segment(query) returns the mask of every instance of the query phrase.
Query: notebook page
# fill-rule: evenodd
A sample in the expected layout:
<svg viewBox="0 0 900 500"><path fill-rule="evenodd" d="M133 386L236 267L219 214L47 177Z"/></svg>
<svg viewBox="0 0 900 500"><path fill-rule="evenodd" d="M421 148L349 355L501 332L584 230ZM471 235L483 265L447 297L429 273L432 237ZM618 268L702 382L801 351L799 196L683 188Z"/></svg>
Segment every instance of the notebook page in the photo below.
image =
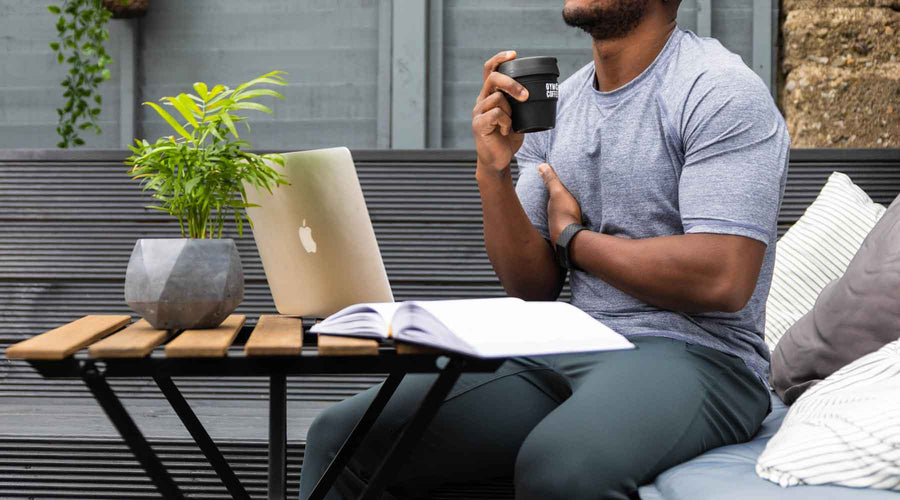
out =
<svg viewBox="0 0 900 500"><path fill-rule="evenodd" d="M321 334L329 334L387 338L389 325L392 317L396 310L400 307L401 303L362 303L349 306L337 312L310 328L310 333Z"/></svg>
<svg viewBox="0 0 900 500"><path fill-rule="evenodd" d="M415 302L418 306L430 312L461 340L474 348L479 355L485 357L498 357L623 349L634 348L632 344L623 337L579 309L565 302L527 302L513 298L447 301Z"/></svg>

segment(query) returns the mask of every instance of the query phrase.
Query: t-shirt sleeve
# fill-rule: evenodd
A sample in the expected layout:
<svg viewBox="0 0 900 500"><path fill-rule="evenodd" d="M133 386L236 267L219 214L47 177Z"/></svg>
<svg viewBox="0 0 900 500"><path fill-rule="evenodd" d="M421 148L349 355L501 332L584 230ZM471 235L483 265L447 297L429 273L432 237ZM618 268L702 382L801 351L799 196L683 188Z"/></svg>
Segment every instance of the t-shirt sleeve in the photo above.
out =
<svg viewBox="0 0 900 500"><path fill-rule="evenodd" d="M547 162L547 153L549 149L550 131L526 134L524 141L516 155L519 172L519 176L516 186L516 192L525 212L534 226L545 239L549 239L549 233L547 219L547 204L549 200L549 194L538 171L538 165Z"/></svg>
<svg viewBox="0 0 900 500"><path fill-rule="evenodd" d="M777 219L786 178L790 142L785 123L763 83L753 74L738 74L702 76L697 79L686 99L680 122L684 156L683 170L679 182L679 207L685 233L711 233L740 235L758 240L768 245L777 238Z"/></svg>

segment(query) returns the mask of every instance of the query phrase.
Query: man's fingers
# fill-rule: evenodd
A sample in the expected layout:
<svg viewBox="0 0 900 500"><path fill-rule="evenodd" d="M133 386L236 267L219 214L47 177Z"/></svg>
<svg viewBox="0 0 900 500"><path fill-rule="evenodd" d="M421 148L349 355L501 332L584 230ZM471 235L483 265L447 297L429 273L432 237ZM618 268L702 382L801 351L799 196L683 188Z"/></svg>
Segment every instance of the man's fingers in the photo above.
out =
<svg viewBox="0 0 900 500"><path fill-rule="evenodd" d="M483 113L493 108L501 108L506 114L511 116L512 113L511 108L505 96L502 92L496 91L485 98L478 101L473 111L473 117Z"/></svg>
<svg viewBox="0 0 900 500"><path fill-rule="evenodd" d="M543 181L551 194L560 189L564 189L555 172L549 164L543 163L539 165L538 169Z"/></svg>
<svg viewBox="0 0 900 500"><path fill-rule="evenodd" d="M524 86L523 86L510 77L496 71L489 74L484 83L479 99L484 99L489 95L499 90L505 92L519 101L524 102L528 97L528 93Z"/></svg>
<svg viewBox="0 0 900 500"><path fill-rule="evenodd" d="M516 57L516 52L511 50L503 51L498 53L484 63L483 81L487 79L490 74L501 64Z"/></svg>
<svg viewBox="0 0 900 500"><path fill-rule="evenodd" d="M511 129L511 118L500 108L492 108L486 112L478 115L473 120L473 129L474 133L484 136L489 135L495 131L499 127L501 135L507 136Z"/></svg>

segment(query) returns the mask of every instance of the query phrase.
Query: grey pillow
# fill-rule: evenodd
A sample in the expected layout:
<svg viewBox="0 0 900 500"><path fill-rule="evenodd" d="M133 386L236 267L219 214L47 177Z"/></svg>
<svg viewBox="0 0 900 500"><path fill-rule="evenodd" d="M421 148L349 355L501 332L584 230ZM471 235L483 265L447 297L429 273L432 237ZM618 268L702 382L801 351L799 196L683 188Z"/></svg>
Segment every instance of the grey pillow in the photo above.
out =
<svg viewBox="0 0 900 500"><path fill-rule="evenodd" d="M772 386L785 403L790 404L812 385L862 356L875 351L890 342L900 338L900 196L898 196L866 238L842 277L828 284L818 296L814 308L794 324L779 341L772 355L770 381Z"/></svg>

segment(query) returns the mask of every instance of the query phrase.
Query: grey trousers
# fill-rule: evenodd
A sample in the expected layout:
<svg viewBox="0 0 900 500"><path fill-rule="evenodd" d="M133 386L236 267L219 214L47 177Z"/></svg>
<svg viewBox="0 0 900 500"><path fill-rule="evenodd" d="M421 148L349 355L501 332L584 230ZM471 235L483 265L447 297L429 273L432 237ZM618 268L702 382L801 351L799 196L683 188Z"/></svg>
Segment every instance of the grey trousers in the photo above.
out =
<svg viewBox="0 0 900 500"><path fill-rule="evenodd" d="M396 498L414 498L443 483L471 481L506 476L514 479L517 500L635 499L638 486L652 481L658 473L716 447L750 440L769 411L769 392L739 358L700 346L660 337L633 337L637 350L510 359L492 374L464 374L453 388L388 491ZM327 498L355 498L417 407L436 375L407 375ZM329 408L319 415L309 430L300 486L300 500L306 500L327 465L375 395L377 386Z"/></svg>

